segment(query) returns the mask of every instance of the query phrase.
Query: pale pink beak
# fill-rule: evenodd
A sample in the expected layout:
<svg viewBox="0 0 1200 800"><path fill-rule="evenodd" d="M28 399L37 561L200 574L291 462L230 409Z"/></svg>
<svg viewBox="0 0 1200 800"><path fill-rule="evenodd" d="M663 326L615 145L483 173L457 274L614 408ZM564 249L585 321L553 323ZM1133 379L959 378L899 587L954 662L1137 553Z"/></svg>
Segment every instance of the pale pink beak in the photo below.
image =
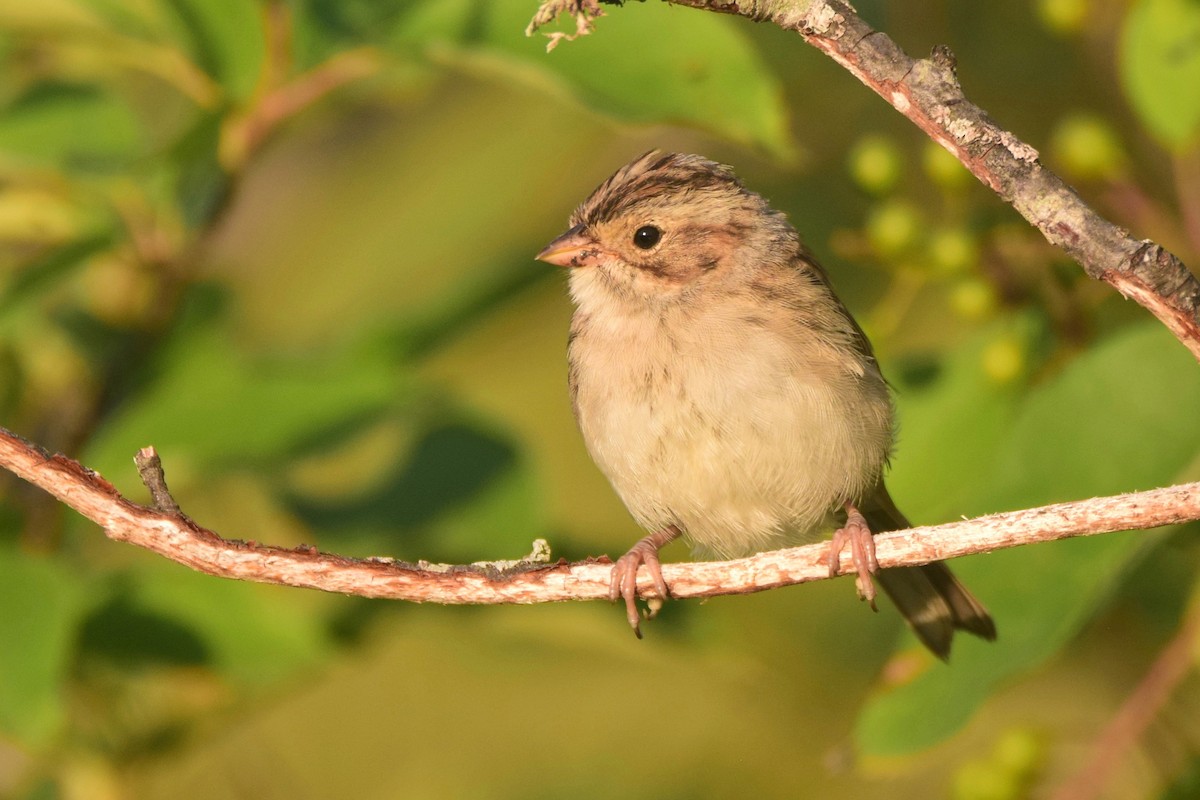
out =
<svg viewBox="0 0 1200 800"><path fill-rule="evenodd" d="M592 238L582 233L581 226L575 226L552 241L536 255L536 259L561 267L571 267L594 266L602 262L606 254Z"/></svg>

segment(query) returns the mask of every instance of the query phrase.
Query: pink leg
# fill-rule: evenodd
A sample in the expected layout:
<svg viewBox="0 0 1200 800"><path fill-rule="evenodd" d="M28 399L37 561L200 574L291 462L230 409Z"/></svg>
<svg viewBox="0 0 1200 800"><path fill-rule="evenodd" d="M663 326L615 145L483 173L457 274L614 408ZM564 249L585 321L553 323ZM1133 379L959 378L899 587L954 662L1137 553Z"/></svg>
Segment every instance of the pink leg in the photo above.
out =
<svg viewBox="0 0 1200 800"><path fill-rule="evenodd" d="M845 525L834 533L831 543L829 558L829 569L831 577L839 574L840 558L842 552L849 544L856 575L856 584L860 598L866 600L874 611L876 591L871 576L878 571L874 539L864 516L852 504L847 503L845 507L847 512L847 520Z"/></svg>
<svg viewBox="0 0 1200 800"><path fill-rule="evenodd" d="M658 554L660 548L681 535L681 531L673 525L649 535L640 540L615 562L612 569L609 596L611 601L615 601L620 597L624 597L628 621L638 639L642 637L639 624L640 618L636 604L637 594L637 575L640 565L645 565L659 597L665 600L669 597L669 591L662 574Z"/></svg>

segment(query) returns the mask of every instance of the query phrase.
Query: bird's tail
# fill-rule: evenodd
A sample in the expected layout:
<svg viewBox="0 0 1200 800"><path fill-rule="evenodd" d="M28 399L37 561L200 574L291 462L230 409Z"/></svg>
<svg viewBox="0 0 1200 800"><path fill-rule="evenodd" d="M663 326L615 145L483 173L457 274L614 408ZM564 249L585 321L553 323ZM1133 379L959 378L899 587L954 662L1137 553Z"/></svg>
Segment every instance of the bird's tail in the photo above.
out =
<svg viewBox="0 0 1200 800"><path fill-rule="evenodd" d="M921 642L941 659L948 659L955 629L961 629L990 641L996 638L995 625L987 610L966 588L942 561L915 567L899 567L882 570L875 576ZM896 507L882 482L861 510L866 519L873 534L911 527L910 523Z"/></svg>

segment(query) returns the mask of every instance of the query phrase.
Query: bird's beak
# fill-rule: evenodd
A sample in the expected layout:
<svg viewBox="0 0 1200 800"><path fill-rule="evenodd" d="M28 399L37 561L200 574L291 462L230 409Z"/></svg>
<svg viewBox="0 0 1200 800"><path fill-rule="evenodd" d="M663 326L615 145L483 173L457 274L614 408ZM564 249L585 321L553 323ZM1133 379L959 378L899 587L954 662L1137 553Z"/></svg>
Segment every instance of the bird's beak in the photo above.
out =
<svg viewBox="0 0 1200 800"><path fill-rule="evenodd" d="M536 259L561 267L572 267L593 266L600 263L605 254L594 240L582 232L582 226L575 226L552 241L536 255Z"/></svg>

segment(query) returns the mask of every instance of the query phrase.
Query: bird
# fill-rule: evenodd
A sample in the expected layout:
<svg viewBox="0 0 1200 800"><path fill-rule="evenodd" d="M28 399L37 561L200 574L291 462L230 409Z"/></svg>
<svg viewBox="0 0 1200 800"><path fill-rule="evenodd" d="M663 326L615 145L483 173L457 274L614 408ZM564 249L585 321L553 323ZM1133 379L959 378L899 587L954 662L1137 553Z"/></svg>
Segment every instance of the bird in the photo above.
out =
<svg viewBox="0 0 1200 800"><path fill-rule="evenodd" d="M872 534L911 527L888 493L883 476L894 445L894 404L870 343L787 217L742 183L731 168L696 155L651 150L615 171L570 215L569 228L538 253L536 259L568 270L568 290L575 307L568 337L568 383L572 408L588 452L633 517L648 533L612 565L609 599L624 600L627 621L641 639L636 576L644 566L660 599L670 597L659 559L659 548L682 536L698 551L729 558L819 539L833 530L828 561L831 575L837 574L841 554L850 547L859 595L875 607L874 575L921 642L946 661L956 629L993 641L997 633L991 615L942 562L879 570Z"/></svg>

